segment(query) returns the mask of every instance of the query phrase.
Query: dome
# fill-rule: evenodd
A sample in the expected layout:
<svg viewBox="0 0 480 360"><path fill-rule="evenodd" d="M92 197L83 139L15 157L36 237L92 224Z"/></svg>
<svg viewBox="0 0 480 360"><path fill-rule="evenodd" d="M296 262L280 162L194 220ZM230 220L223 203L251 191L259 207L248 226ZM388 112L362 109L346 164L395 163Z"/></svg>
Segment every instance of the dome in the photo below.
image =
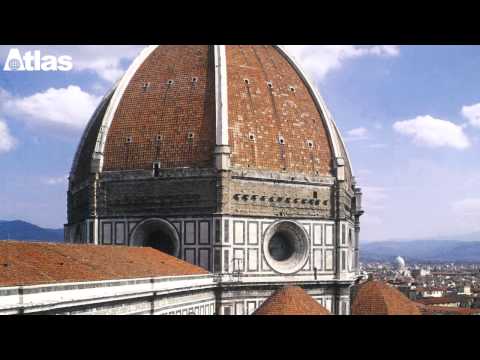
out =
<svg viewBox="0 0 480 360"><path fill-rule="evenodd" d="M374 280L370 280L359 286L358 290L352 305L352 315L421 315L420 311L414 302L410 300L396 288L390 286L383 282Z"/></svg>
<svg viewBox="0 0 480 360"><path fill-rule="evenodd" d="M395 260L395 265L397 269L402 270L405 268L405 261L401 256L397 256Z"/></svg>
<svg viewBox="0 0 480 360"><path fill-rule="evenodd" d="M330 312L313 298L299 286L285 286L272 294L254 313L254 315L330 315Z"/></svg>
<svg viewBox="0 0 480 360"><path fill-rule="evenodd" d="M259 45L162 45L147 47L139 54L123 77L104 98L90 121L78 147L70 177L71 187L82 183L93 173L141 170L151 170L155 165L165 169L194 168L206 169L215 167L215 156L220 151L228 152L229 168L273 172L287 171L311 177L338 176L349 182L352 175L347 153L335 123L323 100L292 57L281 46Z"/></svg>
<svg viewBox="0 0 480 360"><path fill-rule="evenodd" d="M358 255L362 193L355 183L346 149L331 114L313 84L283 47L271 45L157 45L144 48L122 77L104 97L89 122L81 139L72 165L67 196L67 223L65 227L65 241L70 243L116 246L150 247L185 261L215 274L215 282L222 288L219 313L252 313L276 287L292 284L305 285L335 311L348 314L349 288L358 272ZM269 302L270 312L324 313L319 304L299 288L286 290ZM237 306L246 297L253 300ZM234 285L238 279L247 287Z"/></svg>

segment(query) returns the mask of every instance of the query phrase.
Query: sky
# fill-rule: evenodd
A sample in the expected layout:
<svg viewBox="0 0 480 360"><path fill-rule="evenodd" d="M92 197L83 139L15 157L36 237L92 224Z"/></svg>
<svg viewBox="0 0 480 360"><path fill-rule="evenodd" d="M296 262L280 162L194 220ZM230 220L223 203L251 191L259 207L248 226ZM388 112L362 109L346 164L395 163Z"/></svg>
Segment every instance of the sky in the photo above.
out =
<svg viewBox="0 0 480 360"><path fill-rule="evenodd" d="M406 46L305 45L287 47L310 76L325 100L346 142L358 186L362 188L364 213L361 219L361 240L366 241L430 238L480 231L480 46ZM13 46L0 46L0 220L22 219L44 227L59 228L66 222L66 202L67 180L74 154L84 128L102 97L121 76L143 46L138 45L110 46ZM74 65L71 71L5 72L3 66L11 48L17 48L22 52L39 50L41 55L70 56Z"/></svg>

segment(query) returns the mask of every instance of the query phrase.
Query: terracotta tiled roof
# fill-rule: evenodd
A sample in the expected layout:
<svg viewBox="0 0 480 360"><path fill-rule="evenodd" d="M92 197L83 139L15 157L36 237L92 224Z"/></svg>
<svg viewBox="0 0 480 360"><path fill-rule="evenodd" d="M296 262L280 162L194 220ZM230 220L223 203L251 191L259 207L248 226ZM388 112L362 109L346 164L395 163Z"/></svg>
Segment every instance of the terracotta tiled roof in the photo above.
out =
<svg viewBox="0 0 480 360"><path fill-rule="evenodd" d="M421 313L416 305L398 290L380 281L371 280L361 285L353 302L352 309L352 315L420 315Z"/></svg>
<svg viewBox="0 0 480 360"><path fill-rule="evenodd" d="M461 298L454 296L448 296L444 297L432 297L420 299L416 300L416 302L426 305L444 304L461 302Z"/></svg>
<svg viewBox="0 0 480 360"><path fill-rule="evenodd" d="M254 313L254 315L328 315L331 313L321 305L313 298L301 288L297 286L287 286L278 290L269 297Z"/></svg>
<svg viewBox="0 0 480 360"><path fill-rule="evenodd" d="M226 55L228 86L229 136L231 148L231 166L235 168L256 168L262 170L280 171L287 166L297 172L310 173L318 172L327 176L332 173L332 152L329 145L329 135L311 93L296 71L274 46L251 45L226 45ZM278 145L278 135L283 135L286 144L285 149ZM248 138L251 132L258 138L254 143ZM306 140L311 140L313 145L311 149L307 146ZM272 81L270 88L266 81ZM293 85L294 91L289 90ZM246 78L249 83L245 83Z"/></svg>
<svg viewBox="0 0 480 360"><path fill-rule="evenodd" d="M480 314L480 309L468 308L452 307L438 306L424 305L420 303L416 303L421 312L425 315L443 315L441 314L450 315L469 315Z"/></svg>
<svg viewBox="0 0 480 360"><path fill-rule="evenodd" d="M74 282L121 279L149 277L206 274L206 270L151 248L141 247L143 248L116 246L79 245L35 243L8 241L0 241L0 286L29 285L64 282Z"/></svg>
<svg viewBox="0 0 480 360"><path fill-rule="evenodd" d="M213 166L213 155L215 143L215 106L213 48L207 45L162 45L155 49L140 66L130 80L116 110L106 139L103 171L136 170L140 169L151 170L153 161L160 161L162 168L179 168L183 167L206 168ZM193 134L193 138L188 140L188 133ZM126 144L127 137L131 137L131 142ZM148 89L143 86L149 83ZM157 141L158 136L162 141Z"/></svg>
<svg viewBox="0 0 480 360"><path fill-rule="evenodd" d="M215 78L214 47L210 45L161 45L154 49L143 61L129 80L116 108L110 127L103 129L101 125L108 102L99 106L98 116L93 119L85 134L85 139L78 154L77 168L72 169L77 181L83 180L89 173L93 151L100 131L107 131L104 153L104 171L141 170L152 170L153 162L158 160L163 168L211 168L214 164L215 130ZM279 49L269 45L225 45L227 75L229 131L232 167L265 170L282 171L286 167L305 173L328 176L333 174L331 136L340 140L340 135L334 126L330 135L325 122L326 114L321 113L310 89L295 68ZM350 166L344 144L339 140L339 148L346 162L345 170L348 182L351 174ZM279 146L279 135L283 136L285 146ZM120 85L114 94L122 94Z"/></svg>

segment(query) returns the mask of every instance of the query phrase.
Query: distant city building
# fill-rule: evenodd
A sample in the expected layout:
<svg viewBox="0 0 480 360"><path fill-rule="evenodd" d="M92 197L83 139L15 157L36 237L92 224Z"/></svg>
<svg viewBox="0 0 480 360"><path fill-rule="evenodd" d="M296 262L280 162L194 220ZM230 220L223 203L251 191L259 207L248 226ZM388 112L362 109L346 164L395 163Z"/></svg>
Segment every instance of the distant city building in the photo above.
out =
<svg viewBox="0 0 480 360"><path fill-rule="evenodd" d="M442 297L446 294L447 290L447 288L441 287L417 287L413 290L417 294L416 298L434 297L438 298Z"/></svg>
<svg viewBox="0 0 480 360"><path fill-rule="evenodd" d="M413 269L410 271L412 276L413 277L415 278L428 276L429 275L431 274L430 270L424 268L420 268L418 269Z"/></svg>
<svg viewBox="0 0 480 360"><path fill-rule="evenodd" d="M405 260L400 256L397 256L395 260L395 264L396 270L401 271L405 270L406 266Z"/></svg>
<svg viewBox="0 0 480 360"><path fill-rule="evenodd" d="M406 282L404 278L410 278L411 276L410 270L406 267L406 264L404 258L397 256L394 262L394 267L396 270L397 275L397 279L401 280L402 282Z"/></svg>
<svg viewBox="0 0 480 360"><path fill-rule="evenodd" d="M449 263L443 264L431 264L413 263L405 266L402 271L401 261L392 263L383 262L362 263L360 269L369 273L369 277L381 280L398 290L417 305L418 305L423 315L471 315L479 313L476 309L480 306L479 298L480 290L477 285L480 278L478 271L480 264L462 264L458 263L453 266ZM358 287L354 286L351 299L355 298L354 294ZM407 276L410 269L412 277Z"/></svg>
<svg viewBox="0 0 480 360"><path fill-rule="evenodd" d="M466 283L465 283L457 286L457 293L460 295L472 295L471 286L470 284Z"/></svg>
<svg viewBox="0 0 480 360"><path fill-rule="evenodd" d="M456 296L449 296L447 297L433 297L421 299L418 299L417 302L422 304L425 305L431 305L449 307L460 307L460 306L462 302L461 298L460 298Z"/></svg>

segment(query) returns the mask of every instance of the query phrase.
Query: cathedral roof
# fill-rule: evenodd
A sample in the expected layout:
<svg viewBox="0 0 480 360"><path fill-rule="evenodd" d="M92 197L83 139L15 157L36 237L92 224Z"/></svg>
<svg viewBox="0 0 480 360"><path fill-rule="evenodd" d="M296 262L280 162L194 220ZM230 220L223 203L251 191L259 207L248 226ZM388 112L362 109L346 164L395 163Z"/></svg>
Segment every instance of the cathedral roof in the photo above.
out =
<svg viewBox="0 0 480 360"><path fill-rule="evenodd" d="M297 286L287 286L275 291L254 313L254 315L330 315L329 311L321 305L313 298L301 288Z"/></svg>
<svg viewBox="0 0 480 360"><path fill-rule="evenodd" d="M311 176L334 176L335 166L344 164L347 182L352 175L347 153L339 132L323 100L296 62L282 47L266 45L162 45L146 47L132 64L124 76L105 97L90 121L79 145L70 176L73 185L83 182L92 171L99 172L137 170L152 170L153 162L159 162L162 168L213 168L215 145L230 145L232 168L246 168L264 171L290 171Z"/></svg>
<svg viewBox="0 0 480 360"><path fill-rule="evenodd" d="M446 306L439 306L425 305L420 303L416 303L416 304L423 315L476 315L480 315L480 308L466 308Z"/></svg>
<svg viewBox="0 0 480 360"><path fill-rule="evenodd" d="M78 245L40 243L33 243L10 241L0 241L0 286L35 285L39 284L93 281L137 278L208 274L206 270L153 249L145 247L140 248L119 246Z"/></svg>
<svg viewBox="0 0 480 360"><path fill-rule="evenodd" d="M369 280L360 286L352 306L352 315L422 315L415 303L410 300L398 290L381 281Z"/></svg>
<svg viewBox="0 0 480 360"><path fill-rule="evenodd" d="M433 306L441 304L447 304L458 303L462 300L461 296L451 295L447 296L437 297L431 297L423 298L416 300L416 302L425 305L433 305Z"/></svg>

